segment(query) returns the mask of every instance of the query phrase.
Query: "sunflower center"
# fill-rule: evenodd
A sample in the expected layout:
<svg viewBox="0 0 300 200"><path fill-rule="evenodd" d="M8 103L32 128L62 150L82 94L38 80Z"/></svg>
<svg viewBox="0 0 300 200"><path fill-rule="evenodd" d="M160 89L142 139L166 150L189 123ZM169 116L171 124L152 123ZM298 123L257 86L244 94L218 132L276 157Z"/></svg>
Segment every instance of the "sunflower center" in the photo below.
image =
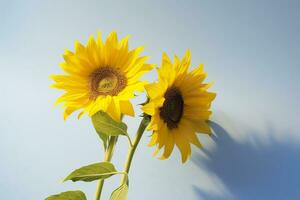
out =
<svg viewBox="0 0 300 200"><path fill-rule="evenodd" d="M91 92L90 97L91 99L95 99L100 95L102 95L107 96L105 95L115 96L125 88L127 84L127 80L126 78L121 72L114 68L110 67L102 67L93 72L90 76L90 92Z"/></svg>
<svg viewBox="0 0 300 200"><path fill-rule="evenodd" d="M177 128L180 121L182 117L183 113L184 105L184 101L181 93L179 89L175 87L170 87L166 92L164 96L165 98L165 100L162 107L160 109L160 115L161 117L170 129Z"/></svg>
<svg viewBox="0 0 300 200"><path fill-rule="evenodd" d="M118 77L113 74L111 75L110 75L106 77L105 77L99 81L98 86L98 91L102 93L106 93L111 91L117 86L118 82Z"/></svg>

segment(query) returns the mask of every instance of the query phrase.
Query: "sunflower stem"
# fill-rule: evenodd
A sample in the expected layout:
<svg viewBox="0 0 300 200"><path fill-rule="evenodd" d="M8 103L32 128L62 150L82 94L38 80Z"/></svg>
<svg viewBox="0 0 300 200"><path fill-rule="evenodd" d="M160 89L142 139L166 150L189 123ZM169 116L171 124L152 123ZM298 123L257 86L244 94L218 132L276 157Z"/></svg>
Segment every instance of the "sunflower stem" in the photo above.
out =
<svg viewBox="0 0 300 200"><path fill-rule="evenodd" d="M128 135L127 137L129 142L130 147L133 147L133 144L131 139Z"/></svg>
<svg viewBox="0 0 300 200"><path fill-rule="evenodd" d="M126 183L127 181L127 175L128 175L132 161L134 154L142 136L145 130L145 129L149 123L149 118L148 116L144 116L140 124L135 138L133 144L130 148L128 153L124 168L124 171L128 174L126 175L124 175L121 180L121 185Z"/></svg>
<svg viewBox="0 0 300 200"><path fill-rule="evenodd" d="M109 140L108 148L107 148L105 152L104 161L110 162L112 158L115 145L117 141L118 137L119 136L111 136ZM100 180L99 180L96 191L94 200L100 200L101 195L104 183L104 180L102 179Z"/></svg>

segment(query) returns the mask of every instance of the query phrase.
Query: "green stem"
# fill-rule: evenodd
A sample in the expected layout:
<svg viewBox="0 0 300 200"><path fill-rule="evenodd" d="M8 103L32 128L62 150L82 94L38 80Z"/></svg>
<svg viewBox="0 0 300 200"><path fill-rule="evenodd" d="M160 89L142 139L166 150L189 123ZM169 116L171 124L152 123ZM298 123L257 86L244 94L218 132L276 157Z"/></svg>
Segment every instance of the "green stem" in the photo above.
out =
<svg viewBox="0 0 300 200"><path fill-rule="evenodd" d="M140 124L135 138L133 144L129 150L125 164L124 171L128 174L129 172L133 157L137 147L143 134L145 129L147 126L149 122L149 119L146 115L142 120ZM121 182L121 184L125 184L127 180L127 176L123 176Z"/></svg>
<svg viewBox="0 0 300 200"><path fill-rule="evenodd" d="M111 136L109 142L107 150L106 149L105 154L104 161L110 162L112 158L115 145L117 141L118 137L119 136ZM100 200L102 189L104 184L104 180L102 179L100 180L99 181L97 186L97 190L96 191L94 200Z"/></svg>

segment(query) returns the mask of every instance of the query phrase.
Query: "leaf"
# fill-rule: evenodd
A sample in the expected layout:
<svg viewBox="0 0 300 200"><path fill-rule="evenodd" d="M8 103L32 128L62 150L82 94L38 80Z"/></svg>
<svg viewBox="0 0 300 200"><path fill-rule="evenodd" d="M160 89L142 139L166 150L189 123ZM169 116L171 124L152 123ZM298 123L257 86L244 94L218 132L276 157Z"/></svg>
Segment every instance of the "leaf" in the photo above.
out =
<svg viewBox="0 0 300 200"><path fill-rule="evenodd" d="M109 136L105 134L102 134L100 131L99 133L96 129L96 131L98 135L102 141L103 142L104 150L106 150L108 146L108 144Z"/></svg>
<svg viewBox="0 0 300 200"><path fill-rule="evenodd" d="M117 172L113 164L109 162L99 162L101 163L97 163L82 167L74 171L64 179L64 182L70 180L74 181L72 182L80 181L89 182L100 179L104 179L108 178L113 175L116 174L120 173L121 172Z"/></svg>
<svg viewBox="0 0 300 200"><path fill-rule="evenodd" d="M65 192L58 194L47 197L45 200L87 200L87 199L85 195L82 191L68 191L66 192Z"/></svg>
<svg viewBox="0 0 300 200"><path fill-rule="evenodd" d="M132 142L127 132L127 125L124 123L120 121L121 122L118 122L113 119L106 113L102 111L99 111L90 118L92 118L92 122L96 131L100 138L103 142L103 145L105 150L107 149L109 136L116 136L123 135L127 137L131 146L132 146Z"/></svg>
<svg viewBox="0 0 300 200"><path fill-rule="evenodd" d="M110 200L126 200L128 192L128 185L126 184L122 184L120 187L113 191L111 195Z"/></svg>
<svg viewBox="0 0 300 200"><path fill-rule="evenodd" d="M114 136L123 135L127 136L127 126L126 124L122 122L118 122L114 120L106 113L102 111L100 111L98 112L92 116L92 121L95 128L99 135L100 134L104 134L108 136Z"/></svg>

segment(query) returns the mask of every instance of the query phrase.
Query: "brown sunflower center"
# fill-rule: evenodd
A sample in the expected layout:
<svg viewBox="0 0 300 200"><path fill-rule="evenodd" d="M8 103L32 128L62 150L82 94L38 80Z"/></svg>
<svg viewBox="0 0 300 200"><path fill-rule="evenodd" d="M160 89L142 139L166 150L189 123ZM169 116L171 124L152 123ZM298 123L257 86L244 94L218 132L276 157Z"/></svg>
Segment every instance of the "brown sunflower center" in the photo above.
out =
<svg viewBox="0 0 300 200"><path fill-rule="evenodd" d="M179 89L175 87L170 87L165 93L164 98L165 96L165 100L162 107L160 109L160 116L164 121L167 125L169 129L177 128L180 121L182 117L183 113L184 105L184 101L181 93Z"/></svg>
<svg viewBox="0 0 300 200"><path fill-rule="evenodd" d="M121 72L114 68L110 67L102 67L93 72L90 76L90 93L91 91L90 97L91 99L95 99L100 95L105 95L115 96L125 88L127 84L127 80L126 78Z"/></svg>

